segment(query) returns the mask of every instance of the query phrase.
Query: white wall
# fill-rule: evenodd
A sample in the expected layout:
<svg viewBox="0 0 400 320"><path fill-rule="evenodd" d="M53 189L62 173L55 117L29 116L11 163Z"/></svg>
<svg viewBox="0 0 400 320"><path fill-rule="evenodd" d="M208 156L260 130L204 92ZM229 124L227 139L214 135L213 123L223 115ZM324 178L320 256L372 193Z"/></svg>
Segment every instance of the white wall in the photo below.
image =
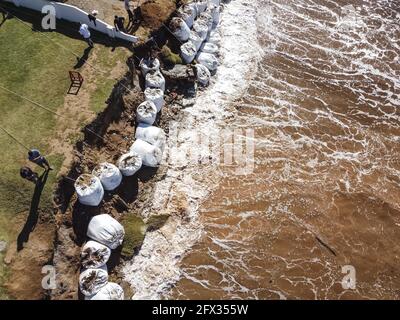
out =
<svg viewBox="0 0 400 320"><path fill-rule="evenodd" d="M56 10L56 17L59 19L63 19L71 22L82 23L86 23L90 28L105 34L113 38L117 38L128 41L134 43L138 41L138 38L132 35L126 34L122 32L117 32L114 27L110 25L99 19L96 20L96 26L91 22L89 22L88 13L74 6L66 4L55 2L51 2L43 0L5 0L14 4L14 5L24 7L41 12L43 7L46 5L53 5Z"/></svg>

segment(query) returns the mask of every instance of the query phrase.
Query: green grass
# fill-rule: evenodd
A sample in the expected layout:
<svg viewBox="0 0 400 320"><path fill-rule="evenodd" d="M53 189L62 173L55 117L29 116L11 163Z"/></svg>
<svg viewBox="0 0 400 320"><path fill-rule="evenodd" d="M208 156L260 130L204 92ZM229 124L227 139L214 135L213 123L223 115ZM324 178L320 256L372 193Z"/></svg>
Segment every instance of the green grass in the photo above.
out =
<svg viewBox="0 0 400 320"><path fill-rule="evenodd" d="M64 99L70 83L68 71L72 70L77 61L75 56L70 51L81 54L88 45L79 39L75 39L56 32L47 32L46 37L34 31L14 18L5 22L0 28L0 85L18 93L49 108L54 111L59 112L64 103ZM47 155L55 170L51 172L41 197L40 210L52 210L52 196L56 183L56 175L63 161L64 156L60 154L53 154L48 142L50 138L54 135L57 119L55 115L0 89L0 125L11 133L20 141L29 148L35 147ZM16 239L15 229L11 226L17 215L29 210L32 195L34 188L33 184L20 178L19 173L19 168L27 163L27 150L21 146L0 130L0 239L9 242ZM105 106L105 101L110 94L115 81L109 75L117 59L125 61L129 53L125 48L117 48L111 53L111 48L96 44L96 67L105 71L96 75L96 84L91 91L90 106L85 106L97 112L101 111ZM6 278L7 271L3 264L3 258L0 253L0 299L7 297L2 286ZM66 141L75 142L81 135L78 131L75 136L65 137ZM40 174L43 170L35 168ZM55 41L59 46L52 42L49 38Z"/></svg>

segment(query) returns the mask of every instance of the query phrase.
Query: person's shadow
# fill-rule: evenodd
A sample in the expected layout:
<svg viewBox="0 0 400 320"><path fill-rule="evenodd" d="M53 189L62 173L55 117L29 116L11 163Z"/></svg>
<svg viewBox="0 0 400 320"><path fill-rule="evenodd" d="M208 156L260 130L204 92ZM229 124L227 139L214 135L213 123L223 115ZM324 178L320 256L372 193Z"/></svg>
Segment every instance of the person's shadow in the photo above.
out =
<svg viewBox="0 0 400 320"><path fill-rule="evenodd" d="M23 249L24 244L29 240L29 236L31 232L35 229L38 219L38 211L41 195L47 180L49 172L47 169L39 178L36 184L31 203L29 214L23 228L19 234L17 240L17 250L19 251Z"/></svg>
<svg viewBox="0 0 400 320"><path fill-rule="evenodd" d="M78 58L80 59L77 58L77 62L75 66L74 65L74 69L78 69L82 67L86 62L88 60L90 51L94 48L89 46L84 51L82 57Z"/></svg>

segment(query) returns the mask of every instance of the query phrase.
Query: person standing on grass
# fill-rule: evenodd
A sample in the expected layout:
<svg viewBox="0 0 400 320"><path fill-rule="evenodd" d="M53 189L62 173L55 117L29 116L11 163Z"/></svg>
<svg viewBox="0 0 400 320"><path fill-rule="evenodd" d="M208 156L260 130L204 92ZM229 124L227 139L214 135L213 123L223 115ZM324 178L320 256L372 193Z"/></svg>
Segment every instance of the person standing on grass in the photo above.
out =
<svg viewBox="0 0 400 320"><path fill-rule="evenodd" d="M35 183L33 184L37 184L39 178L37 173L32 171L29 167L28 167L25 166L20 169L20 173L21 177L29 181Z"/></svg>
<svg viewBox="0 0 400 320"><path fill-rule="evenodd" d="M81 24L79 31L79 32L91 48L93 48L94 47L93 42L91 39L91 34L89 30L89 27L85 24Z"/></svg>
<svg viewBox="0 0 400 320"><path fill-rule="evenodd" d="M30 149L28 153L28 160L40 166L45 169L49 170L53 170L46 158L43 156L41 154L37 149Z"/></svg>
<svg viewBox="0 0 400 320"><path fill-rule="evenodd" d="M114 21L114 25L116 29L117 32L122 31L122 32L126 32L125 29L124 24L125 20L124 17L120 17L116 15L115 16Z"/></svg>
<svg viewBox="0 0 400 320"><path fill-rule="evenodd" d="M93 26L97 26L96 22L97 18L98 11L96 10L91 10L93 11L89 14L88 15L89 22L91 22L95 25Z"/></svg>

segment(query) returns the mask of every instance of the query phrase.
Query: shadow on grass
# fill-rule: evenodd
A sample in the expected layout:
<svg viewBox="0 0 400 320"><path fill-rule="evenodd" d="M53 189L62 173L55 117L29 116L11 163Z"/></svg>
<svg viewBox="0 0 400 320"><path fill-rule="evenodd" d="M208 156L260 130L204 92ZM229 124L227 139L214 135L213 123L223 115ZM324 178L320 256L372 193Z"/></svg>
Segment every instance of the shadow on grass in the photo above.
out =
<svg viewBox="0 0 400 320"><path fill-rule="evenodd" d="M26 222L22 230L19 234L17 240L17 250L19 251L23 249L24 243L28 242L30 234L35 228L38 220L39 215L38 210L41 196L48 177L49 172L47 169L40 177L36 184L34 192L31 203L29 214L27 218Z"/></svg>

